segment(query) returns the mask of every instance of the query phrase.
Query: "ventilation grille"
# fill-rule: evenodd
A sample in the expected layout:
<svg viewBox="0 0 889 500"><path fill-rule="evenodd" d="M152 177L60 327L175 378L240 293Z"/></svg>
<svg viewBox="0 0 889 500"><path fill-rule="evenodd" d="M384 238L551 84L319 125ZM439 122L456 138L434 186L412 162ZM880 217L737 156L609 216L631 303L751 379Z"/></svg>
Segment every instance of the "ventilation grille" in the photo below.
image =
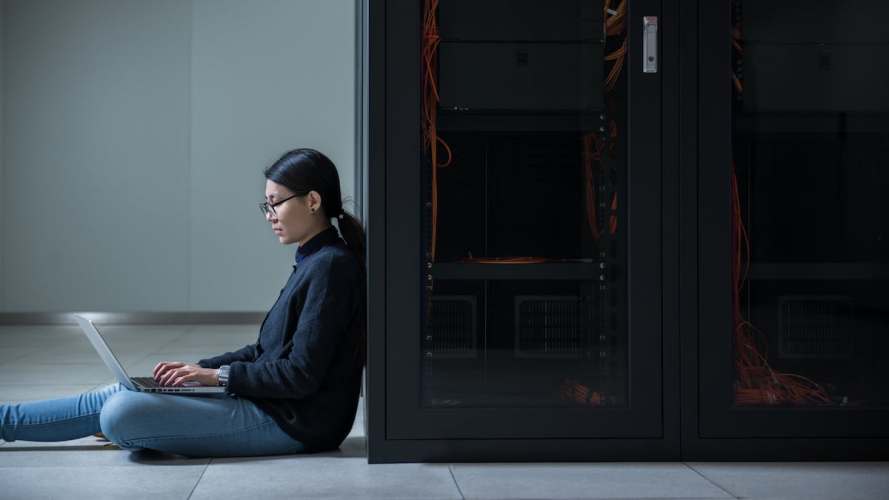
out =
<svg viewBox="0 0 889 500"><path fill-rule="evenodd" d="M784 296L779 299L779 355L786 358L846 358L851 357L853 350L852 340L854 332L854 324L852 298L843 296Z"/></svg>
<svg viewBox="0 0 889 500"><path fill-rule="evenodd" d="M585 346L585 335L592 323L592 306L575 296L516 296L516 329L515 349L517 357L550 358L582 358Z"/></svg>
<svg viewBox="0 0 889 500"><path fill-rule="evenodd" d="M424 344L426 357L443 358L477 358L476 335L477 316L475 296L469 295L439 295L432 298L432 304L431 317Z"/></svg>

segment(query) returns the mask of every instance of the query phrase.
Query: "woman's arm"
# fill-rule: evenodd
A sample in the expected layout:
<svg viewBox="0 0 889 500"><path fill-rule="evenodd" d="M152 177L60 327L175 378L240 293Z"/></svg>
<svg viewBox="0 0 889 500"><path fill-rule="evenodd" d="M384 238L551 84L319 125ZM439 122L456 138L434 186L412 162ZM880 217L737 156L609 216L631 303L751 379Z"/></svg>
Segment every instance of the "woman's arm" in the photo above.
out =
<svg viewBox="0 0 889 500"><path fill-rule="evenodd" d="M231 361L228 383L229 391L238 395L266 398L280 398L299 399L314 393L320 385L358 307L357 299L358 273L357 261L324 256L327 258L315 263L316 267L309 280L305 301L301 310L292 340L293 346L287 358L261 363L238 361Z"/></svg>

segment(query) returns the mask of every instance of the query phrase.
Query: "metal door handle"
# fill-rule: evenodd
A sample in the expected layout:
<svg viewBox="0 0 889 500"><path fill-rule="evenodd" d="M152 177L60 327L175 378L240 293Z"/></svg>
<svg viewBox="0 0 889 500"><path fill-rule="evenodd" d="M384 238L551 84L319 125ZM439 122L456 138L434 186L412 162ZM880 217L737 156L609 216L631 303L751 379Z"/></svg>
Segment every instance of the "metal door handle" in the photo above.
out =
<svg viewBox="0 0 889 500"><path fill-rule="evenodd" d="M643 16L643 73L657 73L657 29L658 23L657 16Z"/></svg>

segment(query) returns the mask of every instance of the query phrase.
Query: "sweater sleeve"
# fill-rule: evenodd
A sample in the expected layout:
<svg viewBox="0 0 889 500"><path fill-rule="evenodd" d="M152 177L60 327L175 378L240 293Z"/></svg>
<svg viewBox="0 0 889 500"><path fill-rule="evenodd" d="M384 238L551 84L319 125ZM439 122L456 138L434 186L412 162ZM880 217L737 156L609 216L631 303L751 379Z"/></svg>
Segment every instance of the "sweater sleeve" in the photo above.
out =
<svg viewBox="0 0 889 500"><path fill-rule="evenodd" d="M315 268L308 282L305 298L292 339L292 348L287 357L267 362L252 362L235 361L230 364L228 390L234 395L268 398L300 399L312 394L318 389L346 333L357 306L355 269L346 260L337 260L330 256L315 263Z"/></svg>
<svg viewBox="0 0 889 500"><path fill-rule="evenodd" d="M217 356L199 360L197 364L204 368L218 368L223 365L229 365L233 362L238 361L247 362L251 362L258 358L261 353L261 347L258 340L255 344L250 344L236 351L225 353Z"/></svg>

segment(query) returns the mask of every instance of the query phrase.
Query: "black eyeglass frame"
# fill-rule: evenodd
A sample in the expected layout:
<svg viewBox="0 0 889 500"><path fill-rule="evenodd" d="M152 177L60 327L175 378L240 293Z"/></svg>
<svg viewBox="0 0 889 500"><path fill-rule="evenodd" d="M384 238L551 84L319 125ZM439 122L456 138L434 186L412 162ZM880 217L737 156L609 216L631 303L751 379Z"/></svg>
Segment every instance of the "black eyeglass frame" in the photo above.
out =
<svg viewBox="0 0 889 500"><path fill-rule="evenodd" d="M277 213L274 207L278 206L291 199L303 195L295 194L289 197L271 204L267 201L263 202L259 202L259 207L263 215L266 216L268 212L270 212L277 217Z"/></svg>

